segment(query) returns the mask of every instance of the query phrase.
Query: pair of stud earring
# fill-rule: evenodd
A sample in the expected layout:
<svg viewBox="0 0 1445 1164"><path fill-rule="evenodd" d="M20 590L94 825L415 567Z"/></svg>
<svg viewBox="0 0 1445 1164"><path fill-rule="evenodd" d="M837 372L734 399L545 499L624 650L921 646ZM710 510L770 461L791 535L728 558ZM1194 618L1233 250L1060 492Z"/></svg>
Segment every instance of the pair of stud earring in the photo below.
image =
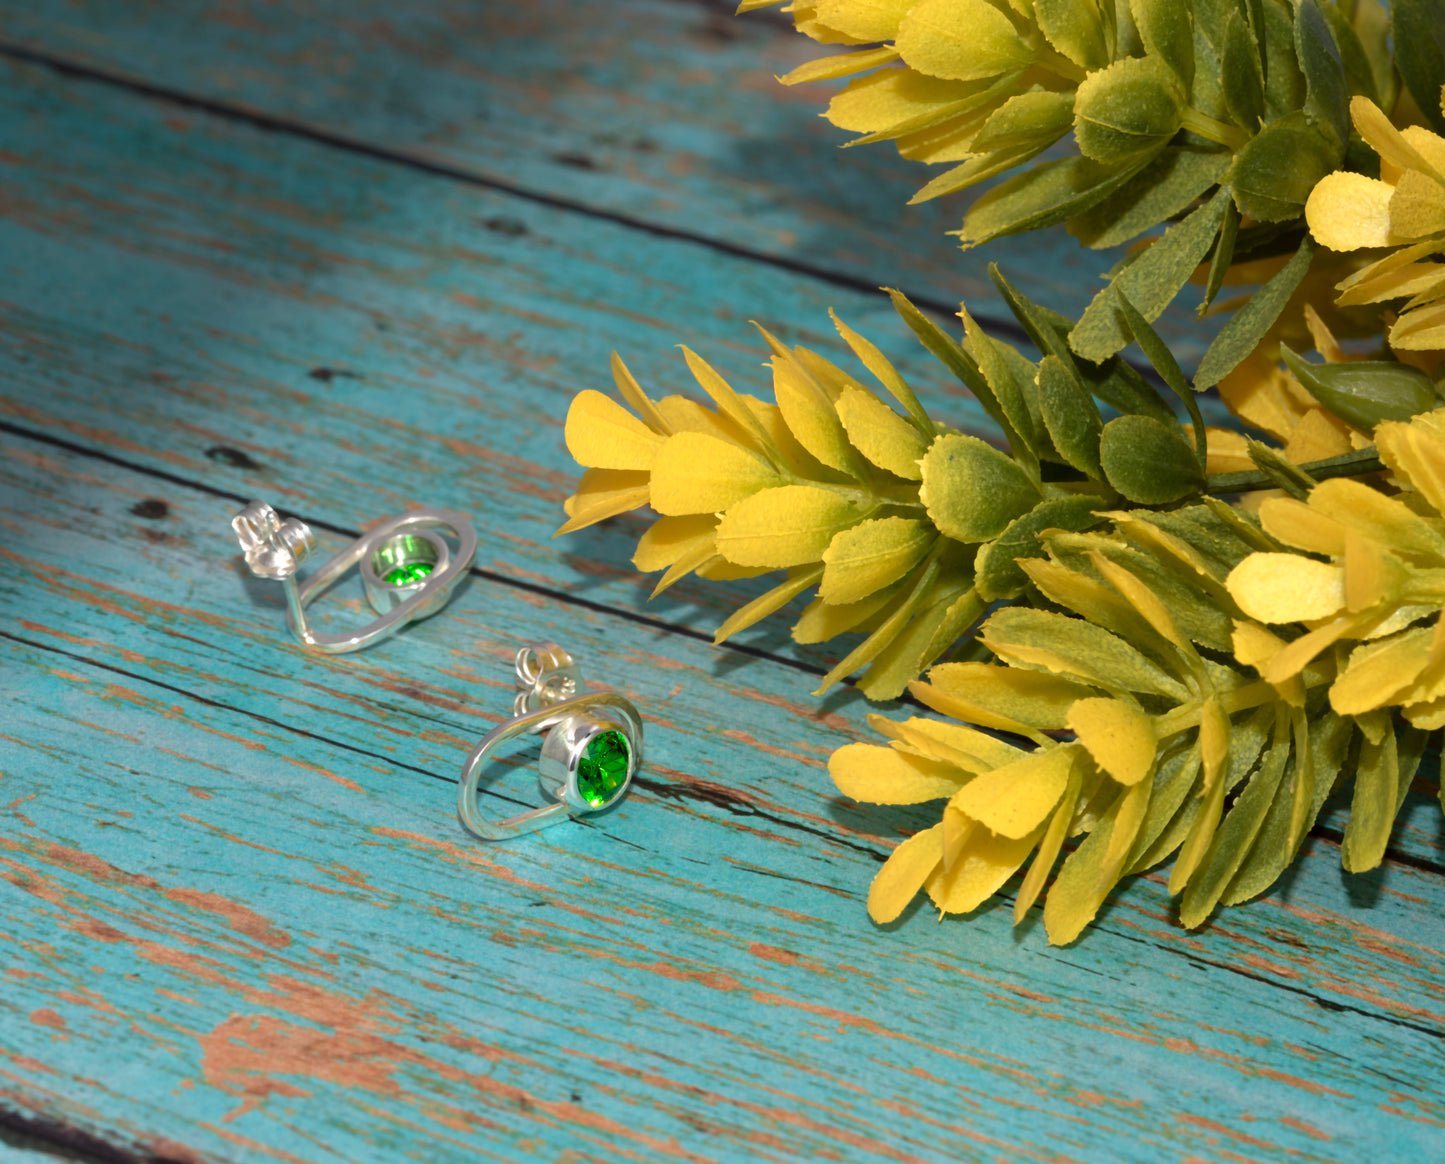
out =
<svg viewBox="0 0 1445 1164"><path fill-rule="evenodd" d="M465 828L483 840L505 840L568 818L599 812L617 803L628 791L641 757L642 720L634 704L612 693L587 693L578 664L563 648L549 641L520 649L515 660L516 688L512 716L486 735L462 765L457 813ZM308 525L295 518L282 521L270 505L255 500L230 522L253 575L284 583L288 609L288 626L302 645L322 653L348 653L386 640L411 622L439 612L473 562L477 544L474 528L465 517L445 509L417 510L388 519L317 569L304 583L298 583L297 568L315 550L315 537ZM477 803L485 765L502 743L529 732L545 734L537 776L546 805L502 820L485 820ZM379 617L356 631L340 634L319 634L307 623L306 608L354 566L358 566L367 598Z"/></svg>

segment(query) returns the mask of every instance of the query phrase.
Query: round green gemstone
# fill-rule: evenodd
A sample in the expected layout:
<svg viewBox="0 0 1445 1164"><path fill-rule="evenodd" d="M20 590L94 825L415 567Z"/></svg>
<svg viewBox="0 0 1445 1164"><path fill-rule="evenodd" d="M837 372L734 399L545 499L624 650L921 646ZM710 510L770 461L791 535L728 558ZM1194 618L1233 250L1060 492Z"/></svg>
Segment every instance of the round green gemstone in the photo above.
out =
<svg viewBox="0 0 1445 1164"><path fill-rule="evenodd" d="M631 758L631 747L626 737L621 731L611 730L598 733L589 742L577 764L577 786L582 798L595 807L602 807L615 797L626 781Z"/></svg>
<svg viewBox="0 0 1445 1164"><path fill-rule="evenodd" d="M391 585L402 586L422 580L432 572L434 568L433 563L421 562L415 562L396 566L384 575L384 580Z"/></svg>

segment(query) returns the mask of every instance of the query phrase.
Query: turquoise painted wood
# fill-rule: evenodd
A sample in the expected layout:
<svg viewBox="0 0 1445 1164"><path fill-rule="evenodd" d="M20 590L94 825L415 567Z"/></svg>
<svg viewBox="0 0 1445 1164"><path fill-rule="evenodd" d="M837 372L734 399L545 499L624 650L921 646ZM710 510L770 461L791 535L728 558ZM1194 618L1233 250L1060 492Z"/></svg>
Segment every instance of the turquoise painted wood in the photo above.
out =
<svg viewBox="0 0 1445 1164"><path fill-rule="evenodd" d="M561 408L620 345L646 378L678 377L672 342L687 341L739 376L757 362L745 318L824 344L829 302L898 353L907 351L875 299L767 261L644 229L737 230L714 213L705 226L640 203L637 225L597 220L617 193L571 165L565 188L539 164L503 192L71 73L11 60L0 73L0 610L0 1127L81 1160L1274 1160L1432 1159L1442 1153L1442 848L1439 811L1423 785L1381 871L1346 881L1339 870L1338 809L1276 892L1192 935L1177 928L1161 877L1134 880L1076 946L1051 950L1036 922L1011 930L1007 895L972 919L936 923L918 906L881 930L866 921L862 891L891 844L927 819L926 810L867 811L835 796L823 767L830 749L867 733L858 694L805 695L820 657L792 653L777 628L758 628L759 657L705 644L729 594L700 585L651 608L625 563L636 522L554 543L547 538L574 473L559 442ZM224 525L239 499L265 495L330 529L349 529L413 503L450 504L479 516L482 566L440 615L371 652L331 659L310 657L284 636L278 594L245 575ZM600 684L633 696L647 719L648 767L633 796L608 816L495 848L470 842L451 816L459 761L509 703L511 651L538 637L564 638ZM238 77L236 101L290 116L309 91L334 120L346 106L317 55L319 7L282 22L269 7L17 5L0 35L212 99L215 76ZM389 152L426 122L429 77L448 102L586 52L578 30L535 20L541 8L452 7L532 56L488 71L413 35L440 7L337 30L401 104L358 109L351 136ZM718 66L696 111L658 98L696 87L697 59L674 45L648 69L597 70L588 117L634 106L660 140L690 139L689 118L758 110ZM632 2L570 8L583 28L691 29L700 8ZM529 794L529 754L518 752L491 793L500 813ZM363 617L355 587L330 602L336 620ZM731 191L707 170L672 189ZM525 171L522 130L509 128L510 165ZM533 125L555 128L561 113L536 99ZM482 156L460 121L455 158ZM967 422L967 401L933 395Z"/></svg>
<svg viewBox="0 0 1445 1164"><path fill-rule="evenodd" d="M63 80L40 66L6 64L13 81L0 100L0 171L29 193L0 224L0 249L18 269L55 273L0 319L0 375L13 386L0 414L23 426L55 427L88 446L105 433L128 460L209 482L240 497L266 495L282 506L304 499L307 516L350 528L413 503L488 508L478 562L507 577L583 588L595 599L678 624L714 628L749 589L686 582L653 604L628 561L642 526L632 518L553 544L550 536L578 472L561 447L561 421L572 394L582 385L609 388L608 353L619 348L644 382L662 391L691 383L674 345L687 342L740 384L767 395L752 319L852 364L827 319L830 306L878 341L916 383L939 417L985 432L987 423L973 398L948 390L884 300L675 240L661 240L498 193L174 109L100 85ZM765 629L744 637L825 669L833 654L781 644ZM497 216L529 224L523 237L476 228ZM119 383L145 383L144 397L115 391ZM108 293L121 284L138 289L134 297Z"/></svg>
<svg viewBox="0 0 1445 1164"><path fill-rule="evenodd" d="M259 0L135 0L12 0L0 36L4 43L179 92L327 136L453 170L513 190L815 271L855 287L896 286L950 308L964 297L978 317L1009 319L985 273L995 260L1028 292L1058 310L1079 315L1122 251L1085 252L1061 230L999 241L985 250L959 251L946 233L958 228L966 201L957 197L908 208L908 198L936 171L900 160L890 146L842 151L848 136L818 117L834 84L785 89L772 79L826 52L770 11L734 19L731 3L631 0L624 5L542 0L510 5L462 0L418 0L401 6L374 0L306 0L279 6ZM1199 340L1211 332L1188 307L1172 311L1161 324L1187 365L1203 352ZM492 220L504 232L515 219L503 213Z"/></svg>
<svg viewBox="0 0 1445 1164"><path fill-rule="evenodd" d="M5 492L34 507L36 524L8 540L3 599L23 616L3 642L8 717L0 782L6 990L0 998L0 1097L12 1113L45 1115L139 1154L168 1141L210 1159L234 1153L323 1159L560 1157L567 1149L715 1158L966 1158L992 1144L1009 1157L1053 1152L1084 1159L1210 1158L1221 1144L1345 1160L1376 1136L1418 1155L1433 1143L1433 1109L1401 1102L1439 1063L1440 938L1421 934L1421 913L1445 906L1439 874L1394 864L1362 883L1341 884L1336 846L1317 839L1284 891L1191 936L1174 927L1159 878L1136 880L1082 944L1050 951L1036 926L1010 931L1006 905L938 926L920 908L882 931L865 922L859 893L895 830L917 827L921 814L864 812L830 795L819 762L830 744L857 733L863 708L853 701L821 717L791 695L793 676L764 661L733 669L696 641L664 633L642 644L621 620L474 578L449 612L368 655L317 661L285 643L275 606L241 582L214 497L166 482L164 519L132 514L156 479L30 440L4 442ZM508 645L562 630L609 685L634 694L648 719L648 773L638 792L610 817L494 849L468 842L452 818L452 775L467 745L504 706ZM720 724L717 709L736 708L746 729Z"/></svg>

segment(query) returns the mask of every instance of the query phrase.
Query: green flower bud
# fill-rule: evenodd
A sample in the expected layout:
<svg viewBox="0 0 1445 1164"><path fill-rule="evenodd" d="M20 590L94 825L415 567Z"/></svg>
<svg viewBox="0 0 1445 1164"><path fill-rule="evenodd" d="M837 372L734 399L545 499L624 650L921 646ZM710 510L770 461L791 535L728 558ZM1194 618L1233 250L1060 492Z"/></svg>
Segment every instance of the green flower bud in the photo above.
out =
<svg viewBox="0 0 1445 1164"><path fill-rule="evenodd" d="M1396 361L1366 361L1316 365L1308 362L1286 346L1281 345L1281 357L1292 374L1328 410L1359 429L1371 433L1381 421L1404 421L1438 406L1439 402L1433 381L1421 370Z"/></svg>

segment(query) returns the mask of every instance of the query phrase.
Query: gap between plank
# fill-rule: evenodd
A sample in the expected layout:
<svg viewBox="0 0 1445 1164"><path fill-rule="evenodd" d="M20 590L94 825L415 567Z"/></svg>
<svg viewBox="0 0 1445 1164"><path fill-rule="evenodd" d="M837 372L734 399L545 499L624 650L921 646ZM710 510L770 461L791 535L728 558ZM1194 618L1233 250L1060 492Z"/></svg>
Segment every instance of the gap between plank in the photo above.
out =
<svg viewBox="0 0 1445 1164"><path fill-rule="evenodd" d="M882 289L871 281L784 256L758 251L738 244L647 221L485 176L458 166L385 147L288 117L197 95L93 65L79 63L0 39L0 57L47 68L63 76L113 86L153 99L271 132L293 136L333 149L506 194L547 207L645 232L655 237L692 243L735 258L742 258L856 292L875 294ZM1031 343L1027 334L1015 320L974 313L980 324L1011 341ZM957 306L927 295L908 294L913 303L948 320L956 319ZM1139 366L1135 369L1155 383L1161 383L1152 367Z"/></svg>
<svg viewBox="0 0 1445 1164"><path fill-rule="evenodd" d="M45 653L60 656L76 664L101 670L197 703L271 726L301 737L454 786L458 780L296 726L253 711L248 711L197 693L79 653L0 630L0 638ZM774 813L764 811L740 798L723 798L692 787L684 781L665 782L634 774L633 783L649 792L659 800L690 800L713 805L733 816L746 816L765 820L780 828L812 835L870 858L880 864L887 858L884 852L841 835ZM521 810L535 807L532 803L515 799L487 785L484 793ZM596 827L592 822L578 818L572 818L586 827Z"/></svg>
<svg viewBox="0 0 1445 1164"><path fill-rule="evenodd" d="M706 643L715 649L770 662L818 678L827 673L823 668L758 648L730 641L716 645L711 635L690 627L621 608L473 565L467 573L491 582L548 598L561 603L620 618L638 625ZM253 498L156 468L133 462L109 452L88 447L63 438L0 420L0 431L16 437L59 448L77 455L95 459L132 472L233 502L240 506L248 504ZM352 539L360 538L360 532L287 508L284 514L298 517L312 527ZM840 681L840 685L855 686L855 681L851 678ZM899 701L922 707L906 695Z"/></svg>
<svg viewBox="0 0 1445 1164"><path fill-rule="evenodd" d="M717 650L725 650L819 677L825 673L821 668L731 641L717 646L706 633L586 599L474 566L468 572L492 582L565 603L712 645ZM0 432L62 449L156 479L244 505L248 497L160 469L152 469L107 452L96 450L49 434L39 433L0 419ZM40 650L54 651L81 663L99 667L236 714L252 716L269 724L433 778L449 781L426 770L409 766L229 705L222 704L123 669L0 631L0 636ZM1437 875L1445 875L1445 863L1437 862L1386 846L1385 857L1399 865ZM345 537L358 538L361 533L331 523L288 512L316 527ZM1308 833L1339 845L1343 843L1343 831L1317 824ZM817 832L807 826L753 810L755 814L802 831ZM905 694L895 702L921 710L929 710L911 694ZM662 796L676 795L676 786L655 785L651 790ZM857 687L854 678L840 680L842 686ZM875 850L858 849L876 857Z"/></svg>

